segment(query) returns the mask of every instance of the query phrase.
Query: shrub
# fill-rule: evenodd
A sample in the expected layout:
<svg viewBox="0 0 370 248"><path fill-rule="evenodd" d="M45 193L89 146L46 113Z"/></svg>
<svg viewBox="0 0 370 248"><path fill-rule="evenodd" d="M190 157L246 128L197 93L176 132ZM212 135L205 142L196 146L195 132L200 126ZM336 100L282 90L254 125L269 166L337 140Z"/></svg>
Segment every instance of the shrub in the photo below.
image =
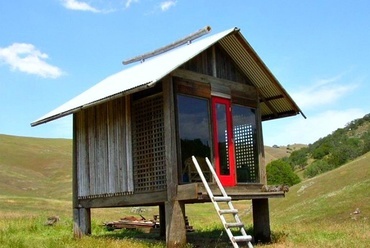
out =
<svg viewBox="0 0 370 248"><path fill-rule="evenodd" d="M266 168L268 184L273 185L279 185L283 184L286 185L291 186L300 182L301 181L299 177L295 174L290 165L286 162L280 159L278 160L272 161L272 162L268 164Z"/></svg>
<svg viewBox="0 0 370 248"><path fill-rule="evenodd" d="M307 164L307 162L308 148L302 148L296 151L293 151L289 157L288 161L291 165L293 170L298 167L299 168L304 168Z"/></svg>
<svg viewBox="0 0 370 248"><path fill-rule="evenodd" d="M331 165L324 160L317 160L313 162L313 163L306 167L305 171L304 172L304 177L312 178L313 177L324 172L334 169L334 167L335 166Z"/></svg>

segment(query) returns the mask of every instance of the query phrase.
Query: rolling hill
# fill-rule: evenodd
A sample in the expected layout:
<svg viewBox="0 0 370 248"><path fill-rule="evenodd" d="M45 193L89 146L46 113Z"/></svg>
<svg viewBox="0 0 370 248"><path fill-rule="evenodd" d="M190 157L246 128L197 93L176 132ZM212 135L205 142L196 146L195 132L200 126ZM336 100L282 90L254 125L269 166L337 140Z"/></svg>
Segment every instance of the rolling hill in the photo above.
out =
<svg viewBox="0 0 370 248"><path fill-rule="evenodd" d="M370 153L368 153L340 167L328 172L319 175L313 178L308 179L292 187L284 199L277 199L271 202L274 210L274 217L282 220L287 224L292 223L297 221L302 222L321 221L340 222L349 220L351 216L350 214L358 208L361 209L361 213L360 218L368 218L370 221L370 196L369 192L370 184Z"/></svg>
<svg viewBox="0 0 370 248"><path fill-rule="evenodd" d="M290 188L284 199L272 199L270 202L272 228L280 231L280 235L283 236L284 247L367 247L370 242L370 196L369 192L370 184L370 152L369 152L346 164L340 167L312 178L304 181Z"/></svg>
<svg viewBox="0 0 370 248"><path fill-rule="evenodd" d="M270 247L365 247L370 241L370 196L368 192L370 187L370 153L366 153L340 167L312 178L305 180L298 184L293 186L283 199L270 199L270 212L272 228L277 244L266 245ZM59 213L65 218L71 218L71 174L72 144L71 140L61 139L47 139L20 137L5 135L0 135L0 214L6 218L17 218L21 216L36 216ZM301 145L285 147L266 147L266 160L279 158L289 155L289 151L298 149ZM200 209L206 213L213 213L212 205L195 204L194 206L189 206L189 213L194 212L199 213ZM110 218L107 212L99 211L99 219ZM246 223L251 223L251 215L245 215ZM201 216L196 215L197 222L202 223ZM241 206L246 203L241 202L236 205ZM354 213L357 209L361 213ZM213 218L218 225L217 218ZM117 210L119 214L122 210Z"/></svg>
<svg viewBox="0 0 370 248"><path fill-rule="evenodd" d="M66 200L71 199L72 141L68 139L49 139L13 136L0 134L0 181L1 195L18 196L33 196ZM304 145L293 145L288 147L284 146L280 147L266 147L266 161L268 162L289 155L289 151L298 149Z"/></svg>
<svg viewBox="0 0 370 248"><path fill-rule="evenodd" d="M65 139L47 139L23 137L4 135L0 135L0 185L1 191L0 195L50 198L65 199L71 199L71 177L72 141Z"/></svg>
<svg viewBox="0 0 370 248"><path fill-rule="evenodd" d="M304 147L307 147L307 145L301 144L291 144L293 145L281 146L272 146L274 147L267 146L263 147L265 148L265 159L266 165L270 163L271 161L285 157L289 157L291 153L300 149Z"/></svg>

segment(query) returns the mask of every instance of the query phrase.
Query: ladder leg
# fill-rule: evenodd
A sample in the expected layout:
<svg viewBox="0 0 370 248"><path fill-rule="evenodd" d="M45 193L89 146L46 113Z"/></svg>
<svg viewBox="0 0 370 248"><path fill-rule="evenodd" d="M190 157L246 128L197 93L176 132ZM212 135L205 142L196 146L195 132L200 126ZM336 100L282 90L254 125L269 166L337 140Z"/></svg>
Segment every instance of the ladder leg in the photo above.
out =
<svg viewBox="0 0 370 248"><path fill-rule="evenodd" d="M238 242L247 242L249 248L253 248L253 245L251 243L252 237L246 233L244 225L239 218L237 209L234 208L231 201L231 197L228 196L213 167L207 156L206 159L207 164L218 187L221 192L222 196L214 196L212 191L208 184L207 180L206 180L202 171L195 157L193 155L192 158L194 164L203 183L212 202L230 240L234 248L239 248ZM235 222L229 223L226 221L225 214L231 214L234 218ZM241 233L241 236L234 236L230 228L238 228ZM226 202L229 209L225 209L221 210L218 202Z"/></svg>

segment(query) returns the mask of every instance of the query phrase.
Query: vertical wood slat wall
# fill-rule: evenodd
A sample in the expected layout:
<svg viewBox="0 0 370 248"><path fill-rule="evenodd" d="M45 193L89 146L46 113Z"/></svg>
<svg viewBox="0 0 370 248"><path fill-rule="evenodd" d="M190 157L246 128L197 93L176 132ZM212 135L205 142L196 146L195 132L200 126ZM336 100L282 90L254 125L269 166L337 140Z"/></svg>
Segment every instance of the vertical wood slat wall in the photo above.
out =
<svg viewBox="0 0 370 248"><path fill-rule="evenodd" d="M78 149L77 150L77 156L78 198L85 198L116 194L126 194L131 192L133 188L132 176L129 172L132 165L127 163L127 156L132 156L127 151L126 139L127 141L127 131L126 124L129 120L130 116L126 114L126 99L124 97L82 110L76 114L76 124L75 129Z"/></svg>

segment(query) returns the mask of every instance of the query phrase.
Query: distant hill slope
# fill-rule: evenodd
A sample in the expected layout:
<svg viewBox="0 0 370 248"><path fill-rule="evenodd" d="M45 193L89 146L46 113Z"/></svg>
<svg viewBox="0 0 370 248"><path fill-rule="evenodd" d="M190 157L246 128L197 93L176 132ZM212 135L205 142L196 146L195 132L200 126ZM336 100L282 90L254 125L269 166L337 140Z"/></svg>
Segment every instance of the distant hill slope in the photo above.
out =
<svg viewBox="0 0 370 248"><path fill-rule="evenodd" d="M298 222L326 221L330 223L339 223L343 221L347 221L353 218L368 222L370 219L370 196L369 192L370 186L370 152L338 168L302 182L292 187L284 199L275 199L271 201L272 216L288 225L289 223ZM361 214L357 215L351 214L359 207Z"/></svg>
<svg viewBox="0 0 370 248"><path fill-rule="evenodd" d="M293 145L281 146L272 146L274 147L267 146L263 147L265 148L265 161L266 165L272 161L278 159L280 159L284 157L289 157L289 155L293 152L298 150L304 147L307 147L307 145L301 144L291 144Z"/></svg>
<svg viewBox="0 0 370 248"><path fill-rule="evenodd" d="M0 134L0 181L1 195L39 197L46 198L71 199L71 179L72 141L65 139L49 139L22 137L4 135Z"/></svg>
<svg viewBox="0 0 370 248"><path fill-rule="evenodd" d="M72 140L64 139L49 139L25 137L13 136L0 134L0 181L1 195L40 197L62 199L70 199L71 195L72 153ZM277 147L265 147L266 162L268 163L273 160L288 156L291 151L297 150L305 145L296 144L292 145Z"/></svg>
<svg viewBox="0 0 370 248"><path fill-rule="evenodd" d="M300 170L303 176L310 178L324 172L329 171L357 158L358 157L370 151L370 114L368 114L363 117L349 122L344 128L340 128L325 137L321 138L315 142L302 149L297 150L292 152L286 162L290 164L295 170Z"/></svg>

